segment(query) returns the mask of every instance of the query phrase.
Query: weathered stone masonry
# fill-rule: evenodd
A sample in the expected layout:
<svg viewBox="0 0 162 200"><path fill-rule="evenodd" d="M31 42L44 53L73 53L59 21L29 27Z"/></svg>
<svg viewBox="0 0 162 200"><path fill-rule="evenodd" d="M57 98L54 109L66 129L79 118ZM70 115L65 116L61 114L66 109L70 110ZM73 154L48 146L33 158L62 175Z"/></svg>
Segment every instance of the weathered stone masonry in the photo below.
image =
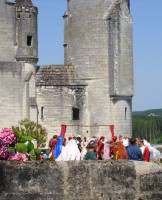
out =
<svg viewBox="0 0 162 200"><path fill-rule="evenodd" d="M23 1L18 0L14 3L6 0L1 0L0 3L0 128L6 127L10 127L17 124L20 119L29 118L36 121L37 111L36 101L35 80L35 70L34 63L38 61L37 54L37 8L33 6L31 1Z"/></svg>
<svg viewBox="0 0 162 200"><path fill-rule="evenodd" d="M27 200L31 199L38 200L109 200L162 200L162 167L154 163L126 161L92 161L70 162L26 162L28 163L10 161L12 162L0 161L0 200Z"/></svg>
<svg viewBox="0 0 162 200"><path fill-rule="evenodd" d="M28 118L44 125L47 129L49 133L48 138L52 137L53 133L59 133L61 124L68 124L67 134L81 134L85 136L108 134L108 127L100 125L114 124L116 134L131 134L132 108L131 108L133 92L132 40L132 21L129 6L129 0L72 0L68 1L68 7L63 17L65 25L64 40L65 56L64 65L35 66L38 60L37 17L38 10L33 5L31 0L16 0L15 3L5 0L0 0L0 91L2 95L0 97L0 128L4 127L14 125L21 119Z"/></svg>

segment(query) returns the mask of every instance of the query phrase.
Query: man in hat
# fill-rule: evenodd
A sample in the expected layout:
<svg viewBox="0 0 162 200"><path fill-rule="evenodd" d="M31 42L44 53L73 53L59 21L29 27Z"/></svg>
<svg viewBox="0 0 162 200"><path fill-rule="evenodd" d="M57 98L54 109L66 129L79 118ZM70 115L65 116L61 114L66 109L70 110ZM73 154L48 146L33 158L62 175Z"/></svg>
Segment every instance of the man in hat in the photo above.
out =
<svg viewBox="0 0 162 200"><path fill-rule="evenodd" d="M86 148L87 150L87 152L84 158L86 160L97 160L97 155L96 151L97 145L95 141L93 140L91 141L90 141Z"/></svg>

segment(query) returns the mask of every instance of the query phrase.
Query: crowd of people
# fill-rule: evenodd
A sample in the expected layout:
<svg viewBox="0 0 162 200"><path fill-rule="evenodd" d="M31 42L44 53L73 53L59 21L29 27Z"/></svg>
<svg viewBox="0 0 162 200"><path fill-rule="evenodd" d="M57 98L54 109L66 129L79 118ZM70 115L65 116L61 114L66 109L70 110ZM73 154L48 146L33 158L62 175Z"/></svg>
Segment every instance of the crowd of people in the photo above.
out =
<svg viewBox="0 0 162 200"><path fill-rule="evenodd" d="M52 139L51 139L49 143L50 151L49 155L45 155L47 159L47 157L51 160L61 161L78 160L110 160L108 159L118 160L122 159L123 160L130 160L145 161L149 162L151 157L151 159L160 159L161 154L160 153L160 152L153 147L145 139L139 138L133 139L135 138L129 138L126 136L122 136L116 137L116 136L110 140L108 140L103 136L99 138L95 137L95 136L89 139L85 138L87 137L81 138L80 134L76 137L69 137L67 140L65 137L61 136L54 135ZM46 158L42 154L42 159Z"/></svg>

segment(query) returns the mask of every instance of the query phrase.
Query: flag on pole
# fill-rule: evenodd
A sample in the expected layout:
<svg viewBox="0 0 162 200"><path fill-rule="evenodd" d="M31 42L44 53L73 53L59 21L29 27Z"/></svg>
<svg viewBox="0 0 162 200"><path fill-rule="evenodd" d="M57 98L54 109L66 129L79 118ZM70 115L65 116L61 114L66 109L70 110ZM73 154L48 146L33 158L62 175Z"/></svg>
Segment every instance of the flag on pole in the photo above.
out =
<svg viewBox="0 0 162 200"><path fill-rule="evenodd" d="M109 127L111 134L112 138L112 142L115 142L115 138L116 138L114 130L114 125L109 125Z"/></svg>
<svg viewBox="0 0 162 200"><path fill-rule="evenodd" d="M60 136L65 137L66 130L67 126L64 124L62 124L61 127L61 131Z"/></svg>

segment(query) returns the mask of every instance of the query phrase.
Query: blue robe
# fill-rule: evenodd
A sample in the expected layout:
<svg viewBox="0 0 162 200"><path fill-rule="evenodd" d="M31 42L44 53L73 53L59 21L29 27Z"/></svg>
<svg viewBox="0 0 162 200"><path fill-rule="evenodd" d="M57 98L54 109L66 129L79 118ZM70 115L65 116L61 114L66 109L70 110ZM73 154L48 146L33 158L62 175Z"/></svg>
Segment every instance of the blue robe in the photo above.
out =
<svg viewBox="0 0 162 200"><path fill-rule="evenodd" d="M62 136L58 136L56 145L54 151L54 158L57 159L61 153L62 152L63 138Z"/></svg>
<svg viewBox="0 0 162 200"><path fill-rule="evenodd" d="M132 145L128 146L127 150L128 154L128 158L129 160L133 160L142 161L143 160L142 153L140 149L137 145Z"/></svg>

